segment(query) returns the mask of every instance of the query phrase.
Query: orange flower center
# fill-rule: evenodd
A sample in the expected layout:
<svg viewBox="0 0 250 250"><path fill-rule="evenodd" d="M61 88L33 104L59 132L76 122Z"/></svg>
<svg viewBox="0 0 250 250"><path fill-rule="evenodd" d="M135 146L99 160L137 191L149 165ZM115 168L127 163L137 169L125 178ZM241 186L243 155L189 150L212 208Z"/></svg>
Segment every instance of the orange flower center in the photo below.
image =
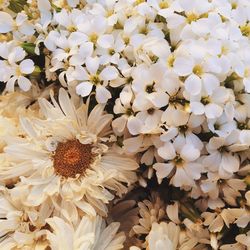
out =
<svg viewBox="0 0 250 250"><path fill-rule="evenodd" d="M77 174L81 174L80 175L84 174L86 170L91 164L93 162L94 156L92 152L92 148L91 144L82 144L77 140L70 140L63 143L59 143L55 152L54 159L54 168L56 173L67 178L70 177L74 178Z"/></svg>

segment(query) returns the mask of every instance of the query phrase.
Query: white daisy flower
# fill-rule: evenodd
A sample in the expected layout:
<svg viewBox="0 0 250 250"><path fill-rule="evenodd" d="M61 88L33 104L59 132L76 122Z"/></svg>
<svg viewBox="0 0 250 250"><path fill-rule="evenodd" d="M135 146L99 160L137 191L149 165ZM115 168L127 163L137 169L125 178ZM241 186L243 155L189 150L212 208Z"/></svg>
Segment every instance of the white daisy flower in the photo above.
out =
<svg viewBox="0 0 250 250"><path fill-rule="evenodd" d="M46 119L31 119L21 118L20 122L24 133L24 138L12 138L4 149L6 157L10 158L11 166L7 167L0 174L0 181L10 180L13 178L20 178L20 182L17 182L13 196L21 194L24 204L31 206L37 206L41 204L49 197L53 200L55 204L59 203L63 200L72 202L73 206L77 207L84 212L94 216L97 212L106 216L107 210L105 203L113 199L115 193L121 195L127 191L127 186L136 181L136 176L134 171L138 166L134 159L120 155L107 146L108 138L111 132L110 127L112 115L103 113L104 106L99 104L88 114L88 104L83 104L77 108L74 106L67 93L64 89L60 89L59 94L59 105L51 95L52 104L43 98L39 100L41 109ZM27 192L20 193L18 190L22 190L25 188Z"/></svg>
<svg viewBox="0 0 250 250"><path fill-rule="evenodd" d="M125 239L124 233L117 233L119 228L119 223L112 223L106 227L103 219L99 216L93 217L83 216L81 220L78 225L74 227L72 224L66 222L60 218L56 217L50 218L46 220L52 229L53 232L47 231L47 237L49 241L50 245L53 250L59 250L63 249L68 250L77 250L81 249L88 250L116 250L123 249L123 243Z"/></svg>
<svg viewBox="0 0 250 250"><path fill-rule="evenodd" d="M5 194L0 196L0 221L1 225L0 234L0 248L3 249L41 249L45 250L49 245L46 239L46 224L45 219L49 217L52 211L51 204L47 202L43 204L37 208L30 208L26 207L18 200L12 200L7 193L3 193Z"/></svg>

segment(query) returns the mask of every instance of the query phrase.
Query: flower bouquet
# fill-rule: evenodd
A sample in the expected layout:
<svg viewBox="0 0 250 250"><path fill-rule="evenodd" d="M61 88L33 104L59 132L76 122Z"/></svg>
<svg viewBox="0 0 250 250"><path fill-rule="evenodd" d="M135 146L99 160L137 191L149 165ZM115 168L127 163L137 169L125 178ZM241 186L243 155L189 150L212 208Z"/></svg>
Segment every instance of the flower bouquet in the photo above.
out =
<svg viewBox="0 0 250 250"><path fill-rule="evenodd" d="M250 250L250 0L0 0L0 220L0 250L196 250Z"/></svg>

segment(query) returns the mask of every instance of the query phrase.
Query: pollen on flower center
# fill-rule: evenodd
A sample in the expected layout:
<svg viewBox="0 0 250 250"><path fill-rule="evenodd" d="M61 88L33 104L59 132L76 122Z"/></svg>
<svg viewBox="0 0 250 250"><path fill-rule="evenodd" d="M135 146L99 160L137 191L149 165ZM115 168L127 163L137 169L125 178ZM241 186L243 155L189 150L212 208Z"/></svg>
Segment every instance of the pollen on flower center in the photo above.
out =
<svg viewBox="0 0 250 250"><path fill-rule="evenodd" d="M194 65L193 72L193 73L197 75L197 76L201 76L203 74L203 70L202 66L198 65L196 65L195 67Z"/></svg>
<svg viewBox="0 0 250 250"><path fill-rule="evenodd" d="M54 159L54 168L56 173L67 178L70 177L74 178L77 174L81 175L85 173L86 169L89 168L89 167L93 160L94 156L92 152L92 148L91 144L82 144L77 140L70 140L63 143L59 143L55 152Z"/></svg>
<svg viewBox="0 0 250 250"><path fill-rule="evenodd" d="M99 77L97 76L99 75L93 75L91 76L90 77L90 81L95 85L97 85L100 81Z"/></svg>
<svg viewBox="0 0 250 250"><path fill-rule="evenodd" d="M183 166L184 160L178 155L173 159L173 163L174 162L176 167L182 167Z"/></svg>
<svg viewBox="0 0 250 250"><path fill-rule="evenodd" d="M17 67L16 70L16 74L17 76L21 76L22 75L21 71L19 67Z"/></svg>

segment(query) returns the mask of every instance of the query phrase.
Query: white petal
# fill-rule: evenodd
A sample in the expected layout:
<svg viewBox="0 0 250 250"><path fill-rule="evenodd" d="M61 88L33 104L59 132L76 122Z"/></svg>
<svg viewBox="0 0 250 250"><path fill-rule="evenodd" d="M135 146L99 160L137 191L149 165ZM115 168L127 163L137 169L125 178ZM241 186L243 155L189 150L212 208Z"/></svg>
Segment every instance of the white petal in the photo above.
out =
<svg viewBox="0 0 250 250"><path fill-rule="evenodd" d="M202 76L203 84L204 86L208 95L211 95L214 89L215 89L220 86L220 82L219 82L218 78L211 74L205 74Z"/></svg>
<svg viewBox="0 0 250 250"><path fill-rule="evenodd" d="M176 187L180 187L186 185L190 186L195 182L188 176L187 175L184 169L185 168L176 168L176 172L172 179L171 178L171 183Z"/></svg>
<svg viewBox="0 0 250 250"><path fill-rule="evenodd" d="M196 160L200 155L200 151L197 149L191 144L188 144L184 145L180 153L181 158L188 162Z"/></svg>
<svg viewBox="0 0 250 250"><path fill-rule="evenodd" d="M250 93L250 78L244 78L243 81L243 83L245 87L246 92L249 93Z"/></svg>
<svg viewBox="0 0 250 250"><path fill-rule="evenodd" d="M98 103L102 103L103 104L107 102L109 98L110 99L111 98L111 94L110 93L104 86L100 85L99 84L96 88L96 99Z"/></svg>
<svg viewBox="0 0 250 250"><path fill-rule="evenodd" d="M76 92L77 94L82 96L83 97L88 96L91 92L93 87L92 83L88 82L84 82L80 83L80 84L76 86Z"/></svg>
<svg viewBox="0 0 250 250"><path fill-rule="evenodd" d="M150 100L154 105L155 107L159 108L163 107L167 105L169 100L169 96L166 93L162 92L155 92L153 93L149 96Z"/></svg>
<svg viewBox="0 0 250 250"><path fill-rule="evenodd" d="M199 102L191 102L190 107L191 111L196 115L201 115L203 114L205 110L204 105Z"/></svg>
<svg viewBox="0 0 250 250"><path fill-rule="evenodd" d="M124 116L120 116L122 117L119 117L112 121L112 127L116 133L122 133L124 130L126 126L127 122L127 118Z"/></svg>
<svg viewBox="0 0 250 250"><path fill-rule="evenodd" d="M31 87L31 83L29 79L23 76L20 76L18 79L18 84L20 88L24 91L28 91Z"/></svg>
<svg viewBox="0 0 250 250"><path fill-rule="evenodd" d="M250 146L250 130L242 130L240 133L239 140L240 138L240 142L249 146Z"/></svg>
<svg viewBox="0 0 250 250"><path fill-rule="evenodd" d="M158 148L158 152L159 156L161 156L163 159L170 160L174 159L176 155L175 150L175 149L172 143L168 142L166 142L163 147Z"/></svg>
<svg viewBox="0 0 250 250"><path fill-rule="evenodd" d="M0 14L0 33L6 33L13 30L13 20L12 18L8 13L4 12L1 11Z"/></svg>
<svg viewBox="0 0 250 250"><path fill-rule="evenodd" d="M177 57L174 62L174 70L178 75L182 76L186 76L192 73L193 65L192 59L191 61L190 58L178 57Z"/></svg>
<svg viewBox="0 0 250 250"><path fill-rule="evenodd" d="M140 133L143 125L142 121L136 117L129 117L127 126L129 131L132 135L136 135Z"/></svg>
<svg viewBox="0 0 250 250"><path fill-rule="evenodd" d="M15 81L16 83L17 77L13 77L9 79L6 85L6 90L12 92L14 91Z"/></svg>
<svg viewBox="0 0 250 250"><path fill-rule="evenodd" d="M35 69L34 62L30 59L25 59L27 60L23 60L20 64L20 71L24 74L31 74L34 70Z"/></svg>
<svg viewBox="0 0 250 250"><path fill-rule="evenodd" d="M28 23L26 23L22 24L19 28L19 30L22 34L30 36L30 35L34 34L35 31L33 26L32 25Z"/></svg>
<svg viewBox="0 0 250 250"><path fill-rule="evenodd" d="M70 65L75 66L80 66L84 64L85 60L86 59L79 54L75 54L77 55L73 55L70 59L69 61Z"/></svg>
<svg viewBox="0 0 250 250"><path fill-rule="evenodd" d="M238 158L235 157L228 153L224 153L222 156L222 158L220 166L222 168L226 171L230 173L233 173L239 170L239 164L240 166Z"/></svg>
<svg viewBox="0 0 250 250"><path fill-rule="evenodd" d="M185 88L190 95L198 95L201 91L201 87L202 87L201 83L201 79L197 76L193 74L189 76L185 81Z"/></svg>
<svg viewBox="0 0 250 250"><path fill-rule="evenodd" d="M103 34L105 35L100 36L97 41L97 44L101 47L107 49L112 47L114 43L114 39L113 35L107 34Z"/></svg>
<svg viewBox="0 0 250 250"><path fill-rule="evenodd" d="M117 69L113 66L109 66L102 70L101 74L100 72L100 78L103 80L109 81L107 80L113 80L117 78L118 77L118 73Z"/></svg>
<svg viewBox="0 0 250 250"><path fill-rule="evenodd" d="M87 58L85 57L90 57L92 55L93 51L93 43L91 42L86 42L82 44L81 45L79 51L79 53L82 57Z"/></svg>
<svg viewBox="0 0 250 250"><path fill-rule="evenodd" d="M205 113L207 117L207 118L211 119L220 117L221 116L223 112L223 108L218 105L213 103L209 103L209 104L205 106Z"/></svg>
<svg viewBox="0 0 250 250"><path fill-rule="evenodd" d="M71 47L75 46L80 45L86 41L87 41L88 38L87 35L84 34L80 32L74 32L72 33L71 33L68 39L69 43Z"/></svg>
<svg viewBox="0 0 250 250"><path fill-rule="evenodd" d="M89 76L85 68L80 66L76 66L75 69L72 74L75 79L80 81L84 81L89 79Z"/></svg>
<svg viewBox="0 0 250 250"><path fill-rule="evenodd" d="M25 52L23 48L19 47L15 47L10 53L8 57L8 61L12 64L12 63L21 61L25 56Z"/></svg>
<svg viewBox="0 0 250 250"><path fill-rule="evenodd" d="M153 166L153 167L156 171L157 178L161 180L162 179L168 176L172 170L174 166L173 165L172 163L155 163Z"/></svg>
<svg viewBox="0 0 250 250"><path fill-rule="evenodd" d="M129 105L132 99L133 95L133 93L130 86L129 85L125 85L125 86L122 90L120 94L120 99L122 104L126 106L127 105Z"/></svg>
<svg viewBox="0 0 250 250"><path fill-rule="evenodd" d="M89 74L95 75L99 67L99 58L97 57L87 57L86 62L87 70L91 73Z"/></svg>
<svg viewBox="0 0 250 250"><path fill-rule="evenodd" d="M18 26L23 25L26 20L28 19L26 14L21 12L17 14L15 21L17 25Z"/></svg>

